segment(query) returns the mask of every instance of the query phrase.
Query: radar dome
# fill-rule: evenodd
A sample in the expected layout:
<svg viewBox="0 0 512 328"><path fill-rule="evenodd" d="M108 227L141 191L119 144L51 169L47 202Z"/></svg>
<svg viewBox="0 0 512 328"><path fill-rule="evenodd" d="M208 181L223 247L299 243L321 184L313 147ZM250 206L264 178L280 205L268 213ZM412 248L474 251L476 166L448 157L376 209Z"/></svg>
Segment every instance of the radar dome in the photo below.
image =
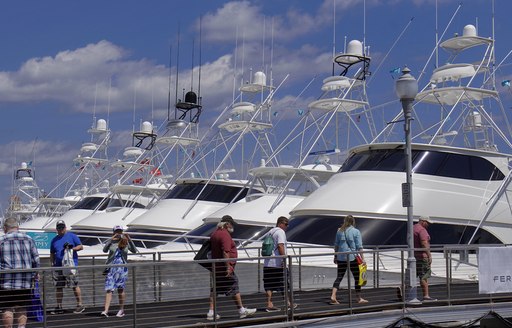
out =
<svg viewBox="0 0 512 328"><path fill-rule="evenodd" d="M98 119L96 126L96 127L97 130L101 130L106 131L107 129L107 124L105 120L103 119Z"/></svg>
<svg viewBox="0 0 512 328"><path fill-rule="evenodd" d="M266 86L266 77L265 73L259 71L254 74L254 84L264 86Z"/></svg>
<svg viewBox="0 0 512 328"><path fill-rule="evenodd" d="M477 36L476 26L469 24L465 26L463 30L463 36Z"/></svg>
<svg viewBox="0 0 512 328"><path fill-rule="evenodd" d="M347 48L347 54L350 54L362 56L363 54L363 47L361 42L357 40L352 40L348 43Z"/></svg>
<svg viewBox="0 0 512 328"><path fill-rule="evenodd" d="M151 134L153 130L153 127L151 123L147 121L145 121L142 123L141 132L142 132L146 133Z"/></svg>
<svg viewBox="0 0 512 328"><path fill-rule="evenodd" d="M21 168L23 169L27 169L27 163L26 162L22 162L21 164Z"/></svg>

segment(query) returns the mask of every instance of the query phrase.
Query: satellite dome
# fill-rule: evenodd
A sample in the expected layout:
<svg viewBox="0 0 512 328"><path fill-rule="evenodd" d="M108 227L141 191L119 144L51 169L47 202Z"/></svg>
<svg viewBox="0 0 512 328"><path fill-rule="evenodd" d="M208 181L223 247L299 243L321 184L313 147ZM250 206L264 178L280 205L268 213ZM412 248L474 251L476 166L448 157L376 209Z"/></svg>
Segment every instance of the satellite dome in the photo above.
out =
<svg viewBox="0 0 512 328"><path fill-rule="evenodd" d="M264 86L266 86L266 77L265 73L259 71L254 74L254 84Z"/></svg>
<svg viewBox="0 0 512 328"><path fill-rule="evenodd" d="M361 42L357 40L352 40L348 43L347 48L347 54L349 54L361 56L363 55L363 46Z"/></svg>
<svg viewBox="0 0 512 328"><path fill-rule="evenodd" d="M476 26L469 24L465 26L463 30L463 36L477 36Z"/></svg>
<svg viewBox="0 0 512 328"><path fill-rule="evenodd" d="M101 130L106 131L107 129L107 124L105 120L103 119L98 119L96 126L96 127L97 130Z"/></svg>
<svg viewBox="0 0 512 328"><path fill-rule="evenodd" d="M142 132L146 133L151 134L153 130L153 127L151 123L147 121L145 121L142 123L141 132Z"/></svg>

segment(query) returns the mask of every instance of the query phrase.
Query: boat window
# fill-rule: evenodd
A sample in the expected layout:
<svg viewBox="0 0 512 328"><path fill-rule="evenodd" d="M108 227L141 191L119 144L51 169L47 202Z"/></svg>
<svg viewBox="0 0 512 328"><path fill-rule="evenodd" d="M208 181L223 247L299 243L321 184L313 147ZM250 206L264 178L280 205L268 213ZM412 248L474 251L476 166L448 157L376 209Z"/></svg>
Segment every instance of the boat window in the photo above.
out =
<svg viewBox="0 0 512 328"><path fill-rule="evenodd" d="M129 200L125 200L121 201L121 200L117 198L112 198L114 199L110 199L107 208L117 208L121 207L132 208L145 208L145 206L139 203Z"/></svg>
<svg viewBox="0 0 512 328"><path fill-rule="evenodd" d="M84 209L95 210L100 204L101 206L97 209L99 210L103 210L106 208L107 204L108 203L104 197L85 197L85 198L76 203L72 208L73 209Z"/></svg>
<svg viewBox="0 0 512 328"><path fill-rule="evenodd" d="M480 180L502 180L505 176L498 168L486 159L481 157L433 151L412 150L412 160L413 172L416 173L463 179ZM369 150L359 153L354 154L345 161L339 172L358 171L382 171L405 172L405 155L403 149L398 148L394 149L389 149Z"/></svg>
<svg viewBox="0 0 512 328"><path fill-rule="evenodd" d="M291 219L287 234L288 241L293 242L329 246L333 246L337 230L341 225L343 221L341 217L327 216L299 216ZM371 219L356 217L356 227L361 231L363 242L363 246L401 246L406 245L407 226L407 222L387 219ZM436 245L451 244L467 244L474 232L476 228L464 225L448 224L435 224L429 227L429 233L431 236L431 243ZM480 229L473 240L472 244L502 244L499 240L486 230Z"/></svg>
<svg viewBox="0 0 512 328"><path fill-rule="evenodd" d="M206 185L203 183L186 183L184 184L177 185L169 191L165 198L166 199L196 199L197 196L199 201L200 200L225 203L235 202L245 197L247 193L247 188L231 186L210 184Z"/></svg>
<svg viewBox="0 0 512 328"><path fill-rule="evenodd" d="M262 237L265 233L271 229L271 227L261 226L257 225L235 224L234 231L231 235L233 239L246 240L257 240ZM213 233L217 226L217 223L206 223L191 231L185 236L179 238L174 241L179 242L185 242L202 244L205 239L203 238L193 238L196 236L209 237Z"/></svg>

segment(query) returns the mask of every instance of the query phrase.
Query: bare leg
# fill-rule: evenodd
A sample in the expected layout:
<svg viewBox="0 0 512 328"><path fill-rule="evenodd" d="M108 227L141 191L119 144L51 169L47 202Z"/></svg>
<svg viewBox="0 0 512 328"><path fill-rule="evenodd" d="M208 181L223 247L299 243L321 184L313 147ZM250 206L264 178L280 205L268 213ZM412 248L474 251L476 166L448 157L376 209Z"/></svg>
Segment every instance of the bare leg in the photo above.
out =
<svg viewBox="0 0 512 328"><path fill-rule="evenodd" d="M25 327L27 323L27 316L26 309L23 307L17 307L16 310L16 315L18 326L19 327Z"/></svg>
<svg viewBox="0 0 512 328"><path fill-rule="evenodd" d="M238 293L233 296L233 300L234 300L238 309L244 308L243 307L242 301L240 293Z"/></svg>
<svg viewBox="0 0 512 328"><path fill-rule="evenodd" d="M336 293L337 295L337 288L332 288L331 297L331 299L330 297L332 303L338 303Z"/></svg>
<svg viewBox="0 0 512 328"><path fill-rule="evenodd" d="M423 294L423 298L429 298L429 290L428 281L425 279L421 279L420 282L420 284L422 288Z"/></svg>
<svg viewBox="0 0 512 328"><path fill-rule="evenodd" d="M80 286L79 288L78 286L73 288L74 293L77 303L77 305L82 305L81 291Z"/></svg>
<svg viewBox="0 0 512 328"><path fill-rule="evenodd" d="M57 306L60 308L62 308L63 292L63 288L56 287L56 298Z"/></svg>
<svg viewBox="0 0 512 328"><path fill-rule="evenodd" d="M270 290L266 291L267 303L267 308L273 308L274 306L273 307L272 296L272 292L273 291Z"/></svg>
<svg viewBox="0 0 512 328"><path fill-rule="evenodd" d="M112 293L111 291L107 291L106 296L105 294L105 299L104 312L107 313L108 313L110 305L112 298Z"/></svg>
<svg viewBox="0 0 512 328"><path fill-rule="evenodd" d="M13 312L9 310L7 310L2 313L2 317L3 327L6 328L12 328L13 326Z"/></svg>
<svg viewBox="0 0 512 328"><path fill-rule="evenodd" d="M119 301L120 310L124 310L125 294L125 293L124 289L118 289L118 293Z"/></svg>

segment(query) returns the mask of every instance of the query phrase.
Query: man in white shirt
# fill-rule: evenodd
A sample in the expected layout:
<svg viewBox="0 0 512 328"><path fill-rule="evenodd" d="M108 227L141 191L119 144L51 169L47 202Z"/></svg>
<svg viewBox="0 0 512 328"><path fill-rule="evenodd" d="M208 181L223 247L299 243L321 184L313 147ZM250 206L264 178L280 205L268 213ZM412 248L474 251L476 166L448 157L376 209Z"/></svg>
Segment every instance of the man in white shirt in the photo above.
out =
<svg viewBox="0 0 512 328"><path fill-rule="evenodd" d="M286 264L283 258L279 257L270 257L264 260L263 276L264 282L264 287L267 297L267 303L266 312L274 312L281 310L273 305L272 298L272 293L275 291L283 291L285 283L285 276L288 276L285 265ZM287 242L285 231L287 230L289 221L287 217L282 216L277 219L276 227L272 228L268 233L274 239L274 248L271 256L282 256L287 254L286 244Z"/></svg>

